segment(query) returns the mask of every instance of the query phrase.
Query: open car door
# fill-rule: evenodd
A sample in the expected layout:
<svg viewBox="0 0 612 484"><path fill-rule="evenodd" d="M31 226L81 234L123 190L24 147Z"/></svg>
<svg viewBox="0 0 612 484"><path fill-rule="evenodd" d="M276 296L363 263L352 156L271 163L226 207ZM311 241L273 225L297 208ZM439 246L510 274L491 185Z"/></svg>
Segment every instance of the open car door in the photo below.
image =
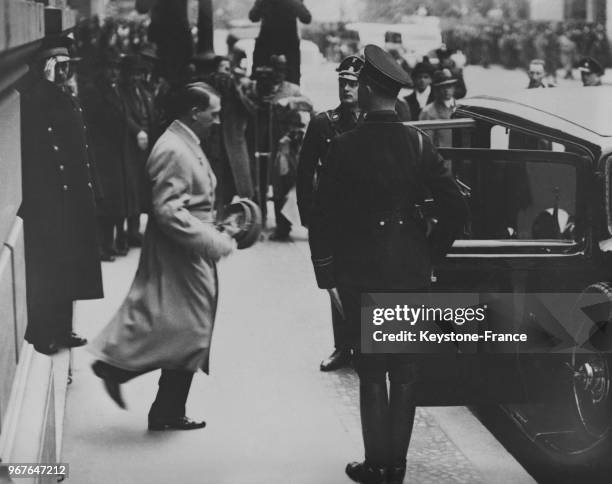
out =
<svg viewBox="0 0 612 484"><path fill-rule="evenodd" d="M496 313L496 329L507 327L510 332L520 328L531 329L532 307L524 294L550 291L550 279L554 280L562 267L563 274L575 273L576 277L567 281L566 292L580 292L580 275L583 271L587 244L588 195L591 191L593 181L588 174L586 158L573 153L533 150L505 150L478 148L440 148L439 153L450 166L455 177L463 188L470 214L462 234L455 242L443 263L434 268L433 292L476 293L486 302L492 298L491 294L506 294L497 298L500 309ZM452 405L481 402L521 402L556 397L552 385L541 386L541 378L549 377L550 368L545 365L539 375L527 371L524 355L545 354L544 359L550 362L548 342L556 342L554 334L547 338L532 338L526 343L516 343L515 351L496 353L495 346L479 342L475 351L463 355L459 347L456 355L428 355L420 359L426 363L420 366L419 399L423 405Z"/></svg>

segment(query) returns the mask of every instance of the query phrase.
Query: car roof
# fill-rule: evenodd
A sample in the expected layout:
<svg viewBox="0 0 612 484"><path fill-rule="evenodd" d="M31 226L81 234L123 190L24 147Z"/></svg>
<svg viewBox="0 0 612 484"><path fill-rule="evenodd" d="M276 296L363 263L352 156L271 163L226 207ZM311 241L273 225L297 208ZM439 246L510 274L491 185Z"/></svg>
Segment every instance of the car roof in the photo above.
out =
<svg viewBox="0 0 612 484"><path fill-rule="evenodd" d="M463 110L478 112L487 111L502 112L512 116L519 117L548 129L561 131L571 136L577 137L601 146L612 146L612 135L612 117L610 113L612 106L612 86L598 86L596 87L559 87L543 89L524 89L520 91L507 93L503 97L487 96L477 96L461 100L460 104Z"/></svg>

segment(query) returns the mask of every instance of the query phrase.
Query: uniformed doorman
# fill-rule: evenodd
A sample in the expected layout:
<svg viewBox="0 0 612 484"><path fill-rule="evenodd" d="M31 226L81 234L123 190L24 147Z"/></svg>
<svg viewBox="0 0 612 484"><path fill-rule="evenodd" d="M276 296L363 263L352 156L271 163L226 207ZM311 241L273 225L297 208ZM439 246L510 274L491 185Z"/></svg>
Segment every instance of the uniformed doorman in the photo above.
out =
<svg viewBox="0 0 612 484"><path fill-rule="evenodd" d="M25 338L41 353L52 354L63 348L82 346L87 341L72 332L73 300L103 298L101 272L96 231L95 199L100 197L95 180L95 168L80 104L67 85L70 58L64 40L58 39L44 45L32 70L33 82L21 90L22 177L23 197L20 214L24 221L28 322Z"/></svg>
<svg viewBox="0 0 612 484"><path fill-rule="evenodd" d="M359 77L359 104L365 114L357 127L332 141L320 178L309 220L309 240L318 286L327 290L346 318L355 350L355 365L360 381L360 411L366 460L347 464L346 473L353 481L371 484L402 484L406 470L406 457L415 414L414 394L415 370L412 356L401 354L364 354L359 347L361 293L377 291L388 292L426 290L430 283L431 263L444 255L463 226L466 210L458 187L430 139L415 128L403 125L394 109L398 92L410 82L406 72L382 49L369 44L365 49L365 63ZM435 217L438 222L432 232L415 205L431 195L435 201ZM387 375L391 383L387 393Z"/></svg>
<svg viewBox="0 0 612 484"><path fill-rule="evenodd" d="M297 198L301 221L304 226L308 227L310 218L314 191L316 186L317 173L322 165L332 140L339 135L352 129L356 126L359 115L358 96L358 78L359 72L363 66L363 59L357 56L349 56L343 60L337 68L338 75L340 106L319 114L309 123L300 154L297 177ZM349 362L351 350L347 337L344 319L332 303L332 319L335 349L331 355L320 364L321 371L331 371L341 368Z"/></svg>

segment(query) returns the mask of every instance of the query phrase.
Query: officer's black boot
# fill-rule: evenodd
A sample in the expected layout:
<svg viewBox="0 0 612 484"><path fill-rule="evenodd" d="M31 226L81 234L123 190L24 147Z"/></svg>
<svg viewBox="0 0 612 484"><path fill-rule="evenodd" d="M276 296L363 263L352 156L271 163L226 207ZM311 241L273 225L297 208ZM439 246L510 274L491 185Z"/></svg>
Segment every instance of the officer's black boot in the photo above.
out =
<svg viewBox="0 0 612 484"><path fill-rule="evenodd" d="M389 484L402 484L406 471L406 457L412 432L415 414L414 395L413 385L409 384L391 383L390 388L390 436L389 463L387 482Z"/></svg>
<svg viewBox="0 0 612 484"><path fill-rule="evenodd" d="M386 382L381 383L361 383L360 388L360 410L365 453L365 461L349 463L346 468L346 473L353 481L364 484L384 484L386 477L386 468L389 432L389 406Z"/></svg>

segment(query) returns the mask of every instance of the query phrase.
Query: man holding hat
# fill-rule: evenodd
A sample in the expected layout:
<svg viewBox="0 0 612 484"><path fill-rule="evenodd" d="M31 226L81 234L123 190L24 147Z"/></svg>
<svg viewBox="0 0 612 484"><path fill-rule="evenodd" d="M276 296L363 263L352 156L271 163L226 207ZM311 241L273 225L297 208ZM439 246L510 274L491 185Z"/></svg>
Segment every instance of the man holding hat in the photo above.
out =
<svg viewBox="0 0 612 484"><path fill-rule="evenodd" d="M413 127L402 124L394 108L399 90L410 83L408 75L384 50L369 44L365 49L365 62L359 77L359 106L365 114L356 128L339 136L332 141L319 181L309 222L309 240L318 287L328 290L339 311L344 314L355 350L355 367L360 379L360 409L366 461L348 464L345 471L353 481L371 484L402 484L406 469L406 457L414 419L414 364L411 356L400 354L366 354L361 352L360 341L361 294L376 291L392 292L421 290L429 287L432 260L443 257L463 224L465 206L456 183L429 138ZM435 216L439 222L432 232L417 207L426 197L435 199ZM387 374L390 381L390 393L387 392Z"/></svg>
<svg viewBox="0 0 612 484"><path fill-rule="evenodd" d="M101 196L94 181L95 168L80 104L66 85L69 74L70 57L64 39L58 38L45 42L31 71L33 82L21 90L22 177L23 199L19 214L24 221L28 322L25 338L41 353L52 354L63 348L82 346L87 341L72 332L73 300L103 298L101 272L96 231L95 200Z"/></svg>
<svg viewBox="0 0 612 484"><path fill-rule="evenodd" d="M450 69L442 69L434 73L433 80L434 101L426 106L422 111L419 117L420 120L439 120L450 119L455 110L455 88L457 84L457 80L452 75ZM452 147L452 130L437 130L430 133L432 140L437 147Z"/></svg>
<svg viewBox="0 0 612 484"><path fill-rule="evenodd" d="M411 119L418 120L422 109L434 101L433 91L431 86L432 82L432 77L434 69L426 55L422 61L416 64L411 74L413 80L414 88L413 93L404 98L410 109L411 115Z"/></svg>
<svg viewBox="0 0 612 484"><path fill-rule="evenodd" d="M341 134L356 127L360 112L358 104L358 77L364 63L363 59L358 56L347 56L337 68L340 105L333 109L320 113L312 119L307 129L299 158L297 177L297 197L299 213L303 226L308 227L311 214L312 206L318 171L322 165L332 140ZM332 303L332 322L335 348L332 354L320 364L321 371L333 371L346 365L350 360L351 349L346 334L346 325L342 316Z"/></svg>
<svg viewBox="0 0 612 484"><path fill-rule="evenodd" d="M604 69L601 64L591 57L588 57L580 60L578 69L581 73L581 77L584 87L599 86L603 84L601 78L604 74Z"/></svg>

